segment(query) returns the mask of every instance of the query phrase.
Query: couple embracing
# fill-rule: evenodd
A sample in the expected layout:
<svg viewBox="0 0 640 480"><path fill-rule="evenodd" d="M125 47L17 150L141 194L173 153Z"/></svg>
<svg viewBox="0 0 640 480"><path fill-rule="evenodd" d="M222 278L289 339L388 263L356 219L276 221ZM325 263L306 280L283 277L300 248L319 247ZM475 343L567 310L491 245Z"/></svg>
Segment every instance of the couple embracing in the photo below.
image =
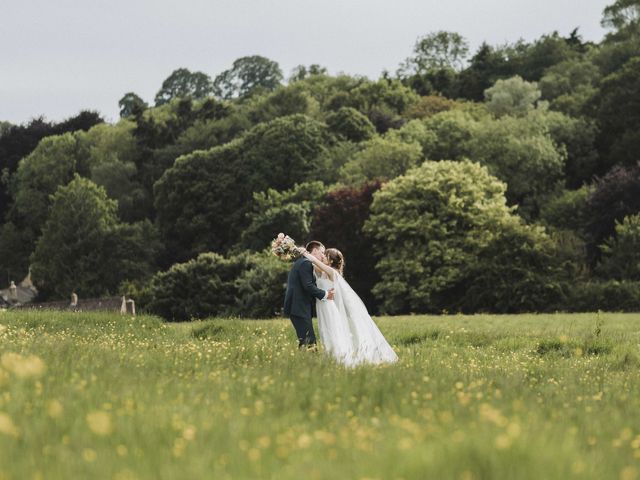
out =
<svg viewBox="0 0 640 480"><path fill-rule="evenodd" d="M288 277L284 306L284 312L290 319L296 331L300 347L315 348L316 338L312 322L312 307L315 300L318 319L319 333L325 352L337 361L347 366L366 364L392 363L398 360L397 356L369 315L364 304L342 276L345 263L342 253L336 249L326 249L319 241L312 241L300 250L300 256L294 263Z"/></svg>

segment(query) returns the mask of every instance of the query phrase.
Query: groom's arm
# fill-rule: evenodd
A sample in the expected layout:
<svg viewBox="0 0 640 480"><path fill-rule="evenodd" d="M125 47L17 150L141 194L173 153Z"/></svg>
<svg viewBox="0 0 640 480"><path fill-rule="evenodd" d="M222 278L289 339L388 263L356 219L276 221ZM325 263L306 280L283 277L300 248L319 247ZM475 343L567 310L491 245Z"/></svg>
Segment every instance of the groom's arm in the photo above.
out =
<svg viewBox="0 0 640 480"><path fill-rule="evenodd" d="M311 295L319 300L323 300L326 299L328 293L324 290L320 289L314 284L313 275L313 267L311 262L305 260L300 266L300 277L303 288Z"/></svg>

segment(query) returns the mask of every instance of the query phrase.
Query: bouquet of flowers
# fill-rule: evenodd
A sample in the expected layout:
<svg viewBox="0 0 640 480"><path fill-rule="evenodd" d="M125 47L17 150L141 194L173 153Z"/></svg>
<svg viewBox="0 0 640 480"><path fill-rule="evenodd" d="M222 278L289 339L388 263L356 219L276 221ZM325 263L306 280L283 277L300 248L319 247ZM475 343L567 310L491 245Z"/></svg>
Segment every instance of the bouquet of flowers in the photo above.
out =
<svg viewBox="0 0 640 480"><path fill-rule="evenodd" d="M277 237L272 241L271 246L271 250L273 254L282 260L289 261L294 259L298 257L300 253L296 245L294 240L287 235L279 233Z"/></svg>

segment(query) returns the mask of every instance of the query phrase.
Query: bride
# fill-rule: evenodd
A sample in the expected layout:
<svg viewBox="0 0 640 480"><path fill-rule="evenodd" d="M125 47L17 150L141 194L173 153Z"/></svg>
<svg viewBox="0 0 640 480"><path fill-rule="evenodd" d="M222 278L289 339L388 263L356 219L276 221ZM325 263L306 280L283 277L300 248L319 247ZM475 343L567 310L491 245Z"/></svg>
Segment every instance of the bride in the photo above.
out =
<svg viewBox="0 0 640 480"><path fill-rule="evenodd" d="M327 352L338 361L348 366L353 366L367 363L371 364L392 363L399 359L369 315L364 304L342 276L345 263L342 253L338 249L330 248L325 251L324 262L310 254L304 248L299 251L314 264L318 278L317 283L319 288L326 290L335 289L334 301L316 301L320 337Z"/></svg>

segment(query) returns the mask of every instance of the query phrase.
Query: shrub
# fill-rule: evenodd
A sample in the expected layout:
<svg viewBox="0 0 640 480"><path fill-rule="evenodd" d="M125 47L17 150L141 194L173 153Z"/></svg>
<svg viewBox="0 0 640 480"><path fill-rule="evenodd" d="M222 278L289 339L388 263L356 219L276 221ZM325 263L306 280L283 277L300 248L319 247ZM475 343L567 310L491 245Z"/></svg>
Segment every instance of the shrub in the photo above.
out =
<svg viewBox="0 0 640 480"><path fill-rule="evenodd" d="M597 271L602 277L623 280L629 280L640 281L640 215L632 215L624 218L623 222L616 222L615 232L615 236L607 240L601 247L602 255L601 262L597 267Z"/></svg>
<svg viewBox="0 0 640 480"><path fill-rule="evenodd" d="M266 254L242 253L227 257L214 253L204 253L187 262L173 265L169 270L156 274L151 281L147 293L149 299L147 305L148 310L170 321L181 321L214 316L272 317L282 308L287 274L290 265Z"/></svg>
<svg viewBox="0 0 640 480"><path fill-rule="evenodd" d="M574 284L571 289L567 301L567 310L578 312L585 312L601 310L605 311L630 312L636 312L640 311L640 282L634 281L627 281L610 280L606 281L596 281Z"/></svg>

